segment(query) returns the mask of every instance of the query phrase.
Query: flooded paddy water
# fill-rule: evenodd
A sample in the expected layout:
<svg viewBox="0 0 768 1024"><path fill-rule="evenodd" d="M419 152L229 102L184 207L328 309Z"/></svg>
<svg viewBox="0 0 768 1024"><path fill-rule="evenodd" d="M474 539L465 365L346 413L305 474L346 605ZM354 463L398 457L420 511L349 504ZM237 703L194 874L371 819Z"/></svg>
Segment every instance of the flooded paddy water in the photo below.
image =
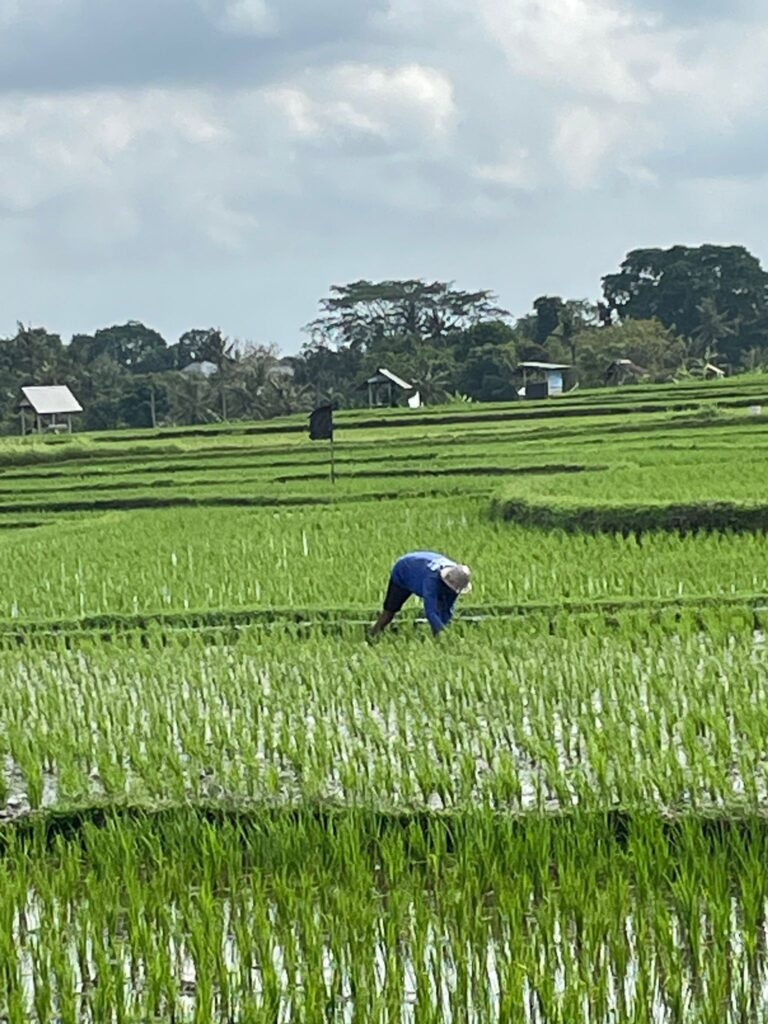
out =
<svg viewBox="0 0 768 1024"><path fill-rule="evenodd" d="M453 811L477 804L515 813L569 809L654 808L661 812L752 810L768 807L768 764L763 737L768 733L768 653L762 631L686 628L686 622L591 633L581 622L571 635L550 636L544 657L519 618L514 624L493 619L468 629L459 650L447 652L436 674L429 646L418 632L371 649L350 638L244 633L237 644L212 644L194 636L177 645L118 642L73 650L63 647L0 650L0 821L38 810L78 809L94 803L149 806L217 800L242 807L315 801L409 811Z"/></svg>
<svg viewBox="0 0 768 1024"><path fill-rule="evenodd" d="M68 837L30 833L5 849L0 866L0 914L3 925L0 1003L6 1021L201 1020L306 1021L601 1021L763 1020L768 1012L768 901L763 866L768 847L768 822L752 818L731 829L693 818L666 831L652 819L632 821L621 837L600 817L505 823L480 814L415 824L351 815L323 821L308 814L268 820L210 822L190 811L157 819L108 819Z"/></svg>
<svg viewBox="0 0 768 1024"><path fill-rule="evenodd" d="M0 851L0 1020L10 1022L190 1021L607 1022L760 1021L768 1014L767 934L768 774L764 744L768 712L765 637L731 621L702 630L699 617L660 623L631 621L593 631L583 622L548 638L545 658L524 622L480 622L464 633L459 650L442 652L438 673L430 644L417 631L370 648L346 637L243 634L237 642L132 643L0 649L0 697L4 774Z"/></svg>

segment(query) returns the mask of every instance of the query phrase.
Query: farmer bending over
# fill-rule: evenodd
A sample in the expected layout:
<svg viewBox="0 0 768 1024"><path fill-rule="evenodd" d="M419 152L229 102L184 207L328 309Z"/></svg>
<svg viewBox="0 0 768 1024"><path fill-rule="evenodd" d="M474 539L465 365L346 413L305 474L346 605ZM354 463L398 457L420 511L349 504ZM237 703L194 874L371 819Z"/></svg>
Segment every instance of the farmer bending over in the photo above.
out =
<svg viewBox="0 0 768 1024"><path fill-rule="evenodd" d="M387 627L411 595L416 594L423 599L426 616L432 629L433 635L437 636L448 624L453 614L454 606L458 596L471 590L471 571L468 566L456 562L444 555L431 551L416 551L407 554L398 559L393 568L384 601L383 610L369 632L373 638Z"/></svg>

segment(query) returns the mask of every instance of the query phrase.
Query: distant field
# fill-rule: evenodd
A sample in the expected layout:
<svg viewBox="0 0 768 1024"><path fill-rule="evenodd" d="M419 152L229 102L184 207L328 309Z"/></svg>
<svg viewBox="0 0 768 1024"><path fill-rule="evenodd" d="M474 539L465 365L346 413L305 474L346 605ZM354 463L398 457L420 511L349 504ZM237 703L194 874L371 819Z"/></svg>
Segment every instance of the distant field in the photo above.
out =
<svg viewBox="0 0 768 1024"><path fill-rule="evenodd" d="M767 982L768 626L768 389L759 378L578 393L548 402L337 414L336 483L329 481L328 444L308 441L305 418L192 429L0 442L0 1020L12 1023L185 1020L381 1022L759 1021L768 1013ZM396 630L370 647L363 640L399 553L432 546L472 565L476 581L450 629L434 643L413 601Z"/></svg>

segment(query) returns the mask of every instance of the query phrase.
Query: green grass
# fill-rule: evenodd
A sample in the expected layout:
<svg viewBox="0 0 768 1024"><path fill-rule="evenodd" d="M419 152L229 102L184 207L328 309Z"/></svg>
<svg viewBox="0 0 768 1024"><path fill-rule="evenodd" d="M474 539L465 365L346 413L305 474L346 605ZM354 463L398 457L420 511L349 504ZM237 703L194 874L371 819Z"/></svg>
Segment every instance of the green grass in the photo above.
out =
<svg viewBox="0 0 768 1024"><path fill-rule="evenodd" d="M336 486L326 478L327 446L307 441L305 420L0 443L0 943L0 1019L11 1024L165 1020L263 1022L622 1022L757 1021L768 1013L765 943L768 822L766 647L768 581L763 530L768 424L744 409L763 400L759 379L571 394L556 402L338 414ZM395 556L415 547L436 547L473 566L476 583L447 632L434 642L411 601L394 632L370 646L363 642ZM681 535L704 509L707 531Z"/></svg>

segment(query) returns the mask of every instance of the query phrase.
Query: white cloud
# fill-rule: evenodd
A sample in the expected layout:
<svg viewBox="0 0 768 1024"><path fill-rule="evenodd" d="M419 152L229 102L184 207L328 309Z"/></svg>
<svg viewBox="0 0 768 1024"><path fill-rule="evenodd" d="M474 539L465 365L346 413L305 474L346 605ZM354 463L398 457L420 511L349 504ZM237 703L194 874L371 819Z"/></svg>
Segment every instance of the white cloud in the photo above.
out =
<svg viewBox="0 0 768 1024"><path fill-rule="evenodd" d="M313 75L303 88L293 85L268 89L265 94L282 112L291 128L298 136L342 138L346 135L368 136L389 143L413 139L438 140L449 133L454 122L456 111L451 81L444 73L433 68L412 64L392 69L381 68L365 64L345 64L333 68L321 75Z"/></svg>
<svg viewBox="0 0 768 1024"><path fill-rule="evenodd" d="M300 89L286 86L267 89L265 94L268 101L275 106L285 118L290 130L297 135L310 138L319 134L321 130L321 126L318 116L317 106L307 93Z"/></svg>
<svg viewBox="0 0 768 1024"><path fill-rule="evenodd" d="M68 248L93 244L93 222L99 222L106 235L119 228L125 234L138 233L155 215L159 195L170 219L181 212L194 175L216 172L216 153L227 140L228 129L208 97L196 91L146 90L128 97L111 92L53 97L4 98L0 103L0 162L4 168L0 183L0 208L34 219L49 206L67 205L78 214L65 220ZM198 215L204 231L206 217L204 208ZM83 215L84 206L92 215Z"/></svg>
<svg viewBox="0 0 768 1024"><path fill-rule="evenodd" d="M654 62L653 50L648 44L652 21L606 0L478 0L477 10L491 37L505 52L514 71L526 77L551 82L579 93L604 97L619 102L637 102L647 97L644 70L649 60Z"/></svg>
<svg viewBox="0 0 768 1024"><path fill-rule="evenodd" d="M449 26L453 27L462 22L467 23L473 20L473 5L465 0L389 0L387 7L373 15L372 24L377 28L387 32L407 34L411 38L421 32L427 33L432 36Z"/></svg>
<svg viewBox="0 0 768 1024"><path fill-rule="evenodd" d="M558 118L552 142L552 154L566 180L572 185L578 188L588 187L594 183L606 155L616 140L616 124L611 133L599 114L586 107L577 107L565 110Z"/></svg>
<svg viewBox="0 0 768 1024"><path fill-rule="evenodd" d="M310 313L325 282L346 275L424 273L495 286L510 307L523 309L540 286L579 295L634 244L666 244L705 232L761 243L765 233L763 96L768 86L768 13L751 0L752 20L737 20L745 2L719 6L714 0L420 0L147 0L0 0L0 253L9 293L29 295L25 315L33 316L46 294L61 302L63 267L71 290L72 327L94 300L93 275L112 274L112 296L101 287L103 305L126 302L126 276L144 274L142 287L168 296L176 283L179 328L193 297L185 277L199 269L196 292L209 286L215 305L226 295L232 330L247 334L253 313L253 267L271 280L262 311L273 305L293 330L297 296ZM509 256L511 231L525 257ZM44 262L57 266L46 280Z"/></svg>
<svg viewBox="0 0 768 1024"><path fill-rule="evenodd" d="M768 82L768 63L764 57L768 48L768 26L755 26L746 33L741 26L721 26L717 34L701 29L676 33L650 79L650 84L656 94L676 104L690 104L695 115L714 119L713 126L723 127L745 114L752 115L763 104Z"/></svg>
<svg viewBox="0 0 768 1024"><path fill-rule="evenodd" d="M404 164L398 168L373 168L354 185L348 180L347 189L378 203L401 203L391 184L398 179L414 202L434 203L434 196L410 161L444 137L455 115L450 82L439 71L414 65L382 70L371 65L340 65L297 86L219 91L181 88L0 97L0 210L42 224L54 207L71 211L56 215L70 253L81 245L92 249L101 224L104 245L109 244L111 221L124 237L160 232L162 223L168 239L197 235L212 247L235 251L261 229L260 211L274 195L300 196L310 167L300 156L302 142L313 144L330 189L338 186L334 153L349 139L375 139L379 159L387 153ZM89 208L98 212L95 221L83 212Z"/></svg>
<svg viewBox="0 0 768 1024"><path fill-rule="evenodd" d="M644 156L652 152L656 144L653 131L641 117L629 118L614 110L581 106L567 106L560 112L555 123L550 149L552 158L561 177L568 185L579 190L594 187L616 172L638 184L654 184L655 178L643 163Z"/></svg>
<svg viewBox="0 0 768 1024"><path fill-rule="evenodd" d="M499 161L480 164L476 166L474 173L479 180L513 189L521 189L526 190L535 188L537 177L529 151L525 148L519 147L507 150Z"/></svg>

